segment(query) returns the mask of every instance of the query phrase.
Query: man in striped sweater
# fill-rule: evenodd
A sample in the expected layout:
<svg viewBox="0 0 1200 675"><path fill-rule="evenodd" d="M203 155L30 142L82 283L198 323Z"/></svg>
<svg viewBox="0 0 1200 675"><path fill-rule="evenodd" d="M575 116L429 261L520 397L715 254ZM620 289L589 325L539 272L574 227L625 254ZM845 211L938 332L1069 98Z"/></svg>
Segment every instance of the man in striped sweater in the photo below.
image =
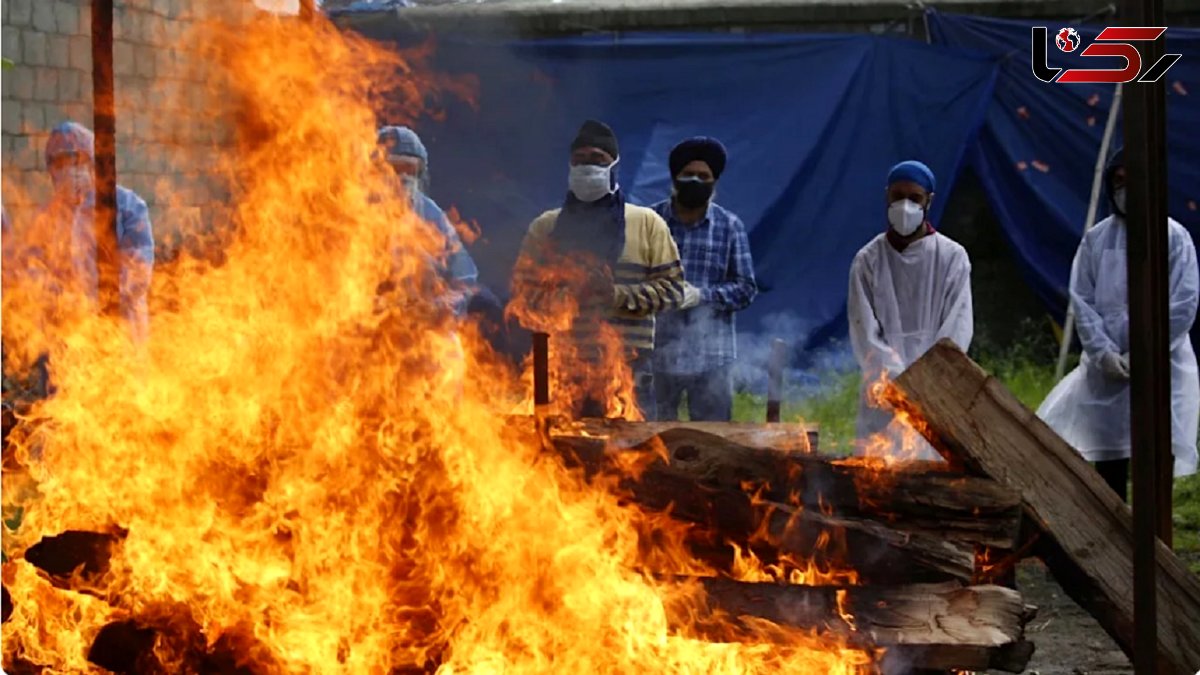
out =
<svg viewBox="0 0 1200 675"><path fill-rule="evenodd" d="M570 146L569 190L562 207L544 213L530 224L513 277L513 295L521 310L515 312L528 328L551 331L551 350L575 355L574 363L559 362L559 368L571 368L585 395L573 402L571 413L583 417L604 416L610 409L607 398L614 373L595 371L594 365L610 366L609 351L615 338L633 374L638 407L651 418L655 410L651 354L654 348L655 313L694 306L699 300L699 290L685 283L678 249L664 220L654 210L626 203L617 181L618 144L614 132L602 122L587 120Z"/></svg>

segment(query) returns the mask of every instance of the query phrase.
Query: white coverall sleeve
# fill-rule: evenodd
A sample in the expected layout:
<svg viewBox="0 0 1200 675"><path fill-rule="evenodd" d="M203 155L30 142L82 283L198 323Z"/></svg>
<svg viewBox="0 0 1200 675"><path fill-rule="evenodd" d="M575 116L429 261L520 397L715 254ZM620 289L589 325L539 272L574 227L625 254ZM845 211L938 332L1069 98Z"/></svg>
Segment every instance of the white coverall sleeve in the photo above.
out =
<svg viewBox="0 0 1200 675"><path fill-rule="evenodd" d="M1181 339L1186 339L1195 319L1200 298L1200 271L1197 267L1197 262L1194 244L1189 233L1180 227L1179 235L1171 237L1169 284L1169 325L1170 339L1172 347Z"/></svg>
<svg viewBox="0 0 1200 675"><path fill-rule="evenodd" d="M946 309L935 339L949 338L965 352L969 349L973 334L973 305L971 287L971 267L968 256L964 253L956 258L946 281L944 306Z"/></svg>
<svg viewBox="0 0 1200 675"><path fill-rule="evenodd" d="M123 315L129 324L135 343L144 343L149 336L149 315L147 298L152 276L155 258L153 232L146 203L132 192L118 191L118 215L120 226L120 292Z"/></svg>
<svg viewBox="0 0 1200 675"><path fill-rule="evenodd" d="M869 268L862 256L857 256L853 262L850 273L847 312L851 344L856 358L865 376L872 377L886 369L893 376L903 371L904 365L898 353L885 342L881 326L875 314L870 295Z"/></svg>
<svg viewBox="0 0 1200 675"><path fill-rule="evenodd" d="M1106 334L1103 319L1096 308L1095 289L1099 252L1093 250L1091 237L1085 235L1073 261L1070 284L1070 297L1074 307L1079 338L1084 349L1091 358L1097 359L1104 353L1119 352L1114 340Z"/></svg>

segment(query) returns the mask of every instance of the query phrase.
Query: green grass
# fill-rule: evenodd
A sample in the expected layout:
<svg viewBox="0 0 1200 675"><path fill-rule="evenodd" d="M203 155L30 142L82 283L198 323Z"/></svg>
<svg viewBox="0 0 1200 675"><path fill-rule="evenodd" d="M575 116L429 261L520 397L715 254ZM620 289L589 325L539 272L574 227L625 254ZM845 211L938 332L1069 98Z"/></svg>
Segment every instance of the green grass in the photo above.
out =
<svg viewBox="0 0 1200 675"><path fill-rule="evenodd" d="M819 443L821 452L835 454L848 454L853 447L860 375L856 372L832 373L825 377L824 390L821 394L799 401L785 401L781 413L781 420L787 422L801 422L815 425L820 429ZM761 422L765 420L766 406L765 397L739 393L735 397L733 415L734 421L750 421Z"/></svg>
<svg viewBox="0 0 1200 675"><path fill-rule="evenodd" d="M1039 364L1025 359L1003 358L984 359L980 366L1000 380L1021 403L1032 410L1036 410L1055 384L1053 364L1047 365Z"/></svg>
<svg viewBox="0 0 1200 675"><path fill-rule="evenodd" d="M858 398L858 372L842 373L833 372L822 378L826 382L822 393L804 400L785 402L781 419L790 422L801 421L817 425L820 431L819 445L822 453L847 454L853 446ZM1033 359L1033 349L1019 345L1006 354L980 356L981 366L994 375L1027 407L1035 410L1054 385L1054 357ZM1174 548L1194 573L1200 574L1200 474L1174 481ZM763 421L765 417L766 398L739 392L735 398L733 418L737 421Z"/></svg>
<svg viewBox="0 0 1200 675"><path fill-rule="evenodd" d="M1174 503L1173 515L1174 549L1188 565L1192 572L1200 575L1200 474L1175 480L1173 499Z"/></svg>

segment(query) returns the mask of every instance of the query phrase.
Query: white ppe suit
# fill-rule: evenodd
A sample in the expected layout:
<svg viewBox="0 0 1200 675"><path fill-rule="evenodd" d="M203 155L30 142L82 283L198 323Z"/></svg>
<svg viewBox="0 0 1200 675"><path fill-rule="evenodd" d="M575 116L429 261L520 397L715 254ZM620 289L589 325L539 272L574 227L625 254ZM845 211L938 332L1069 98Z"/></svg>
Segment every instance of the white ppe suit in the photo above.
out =
<svg viewBox="0 0 1200 675"><path fill-rule="evenodd" d="M1051 391L1036 413L1088 461L1107 461L1131 457L1130 410L1130 385L1127 379L1114 378L1103 373L1098 362L1106 352L1125 356L1129 351L1129 320L1126 265L1127 231L1123 218L1110 216L1086 233L1073 263L1069 291L1077 318L1078 332L1084 350L1080 364ZM1200 417L1200 381L1197 374L1197 362L1189 336L1200 296L1200 278L1194 245L1190 235L1180 223L1168 218L1169 236L1169 321L1172 404L1172 444L1175 476L1184 476L1197 472L1197 428Z"/></svg>
<svg viewBox="0 0 1200 675"><path fill-rule="evenodd" d="M940 339L949 338L965 351L969 347L973 334L973 320L969 257L962 246L941 234L932 232L899 251L888 241L886 234L880 234L858 252L851 267L847 310L851 343L864 377L856 429L860 444L886 440L894 453L905 459L936 460L942 458L928 443L913 432L904 430L889 411L875 407L867 398L868 388L886 372L892 379L917 360ZM909 447L900 448L904 438L910 439ZM886 432L885 438L876 437L881 432Z"/></svg>

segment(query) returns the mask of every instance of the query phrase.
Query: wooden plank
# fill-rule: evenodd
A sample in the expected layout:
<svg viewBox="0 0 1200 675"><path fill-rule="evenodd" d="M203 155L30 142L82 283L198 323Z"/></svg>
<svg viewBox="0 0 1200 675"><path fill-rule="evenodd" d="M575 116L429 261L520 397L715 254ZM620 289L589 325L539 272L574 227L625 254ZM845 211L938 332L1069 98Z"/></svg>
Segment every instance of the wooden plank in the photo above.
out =
<svg viewBox="0 0 1200 675"><path fill-rule="evenodd" d="M568 435L580 434L607 438L612 444L622 447L632 447L643 443L652 437L672 429L689 429L714 435L745 446L800 452L817 452L819 432L814 426L792 423L677 422L633 422L617 420L589 418L581 420L556 424L551 430L553 434Z"/></svg>
<svg viewBox="0 0 1200 675"><path fill-rule="evenodd" d="M726 613L743 622L746 618L765 619L777 625L830 637L853 647L885 649L882 672L896 673L922 669L1004 670L1021 673L1033 652L1032 645L1024 640L1024 627L1036 612L1024 604L1019 592L997 586L962 586L956 583L895 586L822 587L772 584L755 584L715 578L700 580L710 609Z"/></svg>
<svg viewBox="0 0 1200 675"><path fill-rule="evenodd" d="M1027 514L1050 541L1041 543L1047 564L1072 598L1091 613L1122 648L1132 657L1133 641L1133 525L1131 512L1080 455L1006 390L949 341L940 342L894 381L901 398L896 403L925 420L938 450L964 463L968 470L991 477L1021 494ZM1159 672L1192 675L1200 668L1200 582L1160 541L1156 546Z"/></svg>

